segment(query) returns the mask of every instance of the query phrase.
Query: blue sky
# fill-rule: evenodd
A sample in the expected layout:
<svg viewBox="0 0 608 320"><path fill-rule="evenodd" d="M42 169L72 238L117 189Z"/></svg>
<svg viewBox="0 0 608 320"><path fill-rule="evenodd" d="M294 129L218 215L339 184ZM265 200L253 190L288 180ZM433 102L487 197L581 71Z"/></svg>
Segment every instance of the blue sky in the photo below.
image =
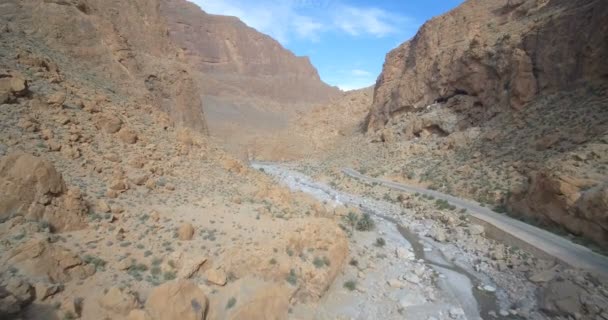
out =
<svg viewBox="0 0 608 320"><path fill-rule="evenodd" d="M309 56L325 82L339 87L344 90L356 89L372 85L381 71L386 53L414 35L419 27L428 19L446 12L460 4L463 0L385 0L375 1L353 0L190 0L209 13L236 16L252 27L271 36L297 55Z"/></svg>

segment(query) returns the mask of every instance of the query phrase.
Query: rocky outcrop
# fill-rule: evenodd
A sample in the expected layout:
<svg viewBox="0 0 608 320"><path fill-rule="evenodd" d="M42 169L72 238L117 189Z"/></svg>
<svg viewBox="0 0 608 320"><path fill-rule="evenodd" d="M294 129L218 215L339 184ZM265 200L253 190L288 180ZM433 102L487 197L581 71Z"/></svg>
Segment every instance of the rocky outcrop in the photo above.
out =
<svg viewBox="0 0 608 320"><path fill-rule="evenodd" d="M608 26L604 19L608 13L608 3L600 0L555 1L537 0L469 0L453 11L426 22L413 39L403 44L389 53L382 72L376 84L373 107L370 113L368 129L375 130L383 126L394 113L401 111L412 111L437 102L444 102L455 96L462 95L474 97L477 105L491 113L495 110L521 109L537 95L553 91L568 89L578 84L606 80L608 69L604 62L608 56Z"/></svg>
<svg viewBox="0 0 608 320"><path fill-rule="evenodd" d="M23 37L44 43L52 50L68 57L70 61L57 60L58 65L70 63L70 67L80 67L88 73L94 74L97 82L106 82L108 88L128 96L138 98L140 102L154 105L165 111L176 121L199 130L206 130L198 84L189 73L184 60L180 59L178 50L167 36L167 26L160 12L160 0L112 1L100 0L65 1L55 0L31 0L23 1L10 0L3 1L0 13L0 24L8 23L8 31L22 33Z"/></svg>
<svg viewBox="0 0 608 320"><path fill-rule="evenodd" d="M53 231L62 231L82 229L86 225L85 221L88 210L83 200L79 190L75 189L68 190L62 177L50 162L27 154L19 153L14 153L3 158L0 162L0 212L0 219L5 220L14 216L25 216L28 220L43 221L48 223Z"/></svg>
<svg viewBox="0 0 608 320"><path fill-rule="evenodd" d="M77 279L83 280L95 273L95 266L86 263L71 251L49 241L48 237L43 234L37 234L30 240L17 247L5 255L3 260L2 269L18 268L21 273L31 278L45 279L53 283L62 283Z"/></svg>
<svg viewBox="0 0 608 320"><path fill-rule="evenodd" d="M150 294L145 305L145 309L148 319L153 320L172 319L195 320L204 320L208 305L208 299L203 292L197 285L190 281L184 280L178 280L173 282L169 282L155 288Z"/></svg>
<svg viewBox="0 0 608 320"><path fill-rule="evenodd" d="M233 94L243 96L255 96L283 103L312 103L323 102L339 94L339 90L329 86L321 81L317 72L307 57L298 57L284 48L276 40L249 27L235 17L212 15L205 13L196 5L185 0L168 0L162 2L161 10L168 20L170 37L184 50L187 57L203 74L205 95L228 97Z"/></svg>
<svg viewBox="0 0 608 320"><path fill-rule="evenodd" d="M0 104L13 101L16 98L22 96L26 94L28 89L27 82L22 74L15 72L8 71L6 72L0 72Z"/></svg>
<svg viewBox="0 0 608 320"><path fill-rule="evenodd" d="M514 194L510 200L514 211L537 217L552 224L561 226L571 233L589 238L600 244L608 244L608 183L601 183L594 179L582 178L580 174L570 175L562 170L552 170L546 169L536 173L531 178L528 187L518 194Z"/></svg>

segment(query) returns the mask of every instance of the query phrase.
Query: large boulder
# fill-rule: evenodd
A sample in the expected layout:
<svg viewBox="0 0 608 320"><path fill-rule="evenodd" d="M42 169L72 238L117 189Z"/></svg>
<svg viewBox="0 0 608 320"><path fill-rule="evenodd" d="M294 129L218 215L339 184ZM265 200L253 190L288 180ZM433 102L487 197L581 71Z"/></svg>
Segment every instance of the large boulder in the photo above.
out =
<svg viewBox="0 0 608 320"><path fill-rule="evenodd" d="M256 291L249 299L242 302L235 310L229 319L237 320L256 319L276 320L283 319L287 319L290 303L289 299L290 295L290 290L284 285L277 285L275 284Z"/></svg>
<svg viewBox="0 0 608 320"><path fill-rule="evenodd" d="M3 158L0 162L0 220L6 220L14 216L24 216L31 220L48 222L53 231L64 231L81 229L86 226L85 219L87 208L78 189L68 189L61 175L49 161L23 153L13 153Z"/></svg>
<svg viewBox="0 0 608 320"><path fill-rule="evenodd" d="M135 295L130 292L121 289L117 287L112 287L100 298L98 302L100 306L110 312L118 315L127 316L133 310L137 309L139 304Z"/></svg>
<svg viewBox="0 0 608 320"><path fill-rule="evenodd" d="M582 178L579 174L567 173L565 169L544 169L532 174L528 185L520 191L513 194L509 200L511 208L516 212L541 219L550 224L555 224L563 227L571 233L584 236L604 245L608 243L608 183L601 184L592 179Z"/></svg>
<svg viewBox="0 0 608 320"><path fill-rule="evenodd" d="M24 95L28 92L28 87L27 82L23 75L19 73L14 71L4 72L0 71L0 104L8 102L12 102L16 98Z"/></svg>
<svg viewBox="0 0 608 320"><path fill-rule="evenodd" d="M168 319L191 320L204 320L208 304L207 298L201 289L195 283L185 280L178 280L173 282L169 282L155 288L150 294L145 305L145 310L150 320L164 320Z"/></svg>
<svg viewBox="0 0 608 320"><path fill-rule="evenodd" d="M48 237L42 235L38 235L7 253L2 259L3 263L1 264L2 270L7 270L11 268L17 268L23 274L31 278L38 278L45 279L53 283L63 283L75 279L84 279L95 273L95 266L87 264L71 251L49 241Z"/></svg>
<svg viewBox="0 0 608 320"><path fill-rule="evenodd" d="M289 286L282 281L277 283L264 281L256 278L248 277L237 280L228 286L218 294L212 297L210 311L208 319L223 319L238 320L259 319L272 320L287 319L290 306L290 300L294 293L295 289Z"/></svg>

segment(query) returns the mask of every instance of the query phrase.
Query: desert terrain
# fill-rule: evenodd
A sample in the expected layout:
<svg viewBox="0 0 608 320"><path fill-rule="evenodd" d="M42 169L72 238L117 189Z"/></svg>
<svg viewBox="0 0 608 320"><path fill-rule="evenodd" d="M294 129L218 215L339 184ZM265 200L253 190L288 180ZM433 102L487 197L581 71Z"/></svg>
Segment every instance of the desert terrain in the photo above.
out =
<svg viewBox="0 0 608 320"><path fill-rule="evenodd" d="M601 0L468 0L453 10L426 22L413 38L389 52L375 86L346 92L325 84L308 58L294 55L275 40L233 17L208 14L187 0L3 0L0 7L0 319L127 319L131 320L274 319L608 319L608 57L608 2Z"/></svg>

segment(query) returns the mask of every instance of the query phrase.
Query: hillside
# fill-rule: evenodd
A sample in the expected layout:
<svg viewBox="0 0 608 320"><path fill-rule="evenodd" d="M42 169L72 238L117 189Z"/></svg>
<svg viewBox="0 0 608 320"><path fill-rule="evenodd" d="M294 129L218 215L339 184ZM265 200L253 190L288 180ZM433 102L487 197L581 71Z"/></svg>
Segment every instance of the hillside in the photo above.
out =
<svg viewBox="0 0 608 320"><path fill-rule="evenodd" d="M376 85L368 126L370 132L378 130L379 139L394 143L399 149L412 150L410 146L421 146L429 151L405 152L405 158L421 162L420 152L441 161L427 169L411 167L404 174L431 181L435 187L475 197L496 206L505 206L515 215L522 215L591 239L601 245L608 243L608 228L605 201L605 141L608 118L606 111L606 78L608 70L603 62L608 56L608 26L605 22L608 6L604 1L472 1L465 3L451 12L427 22L413 38L388 54L383 70ZM476 182L459 174L476 177Z"/></svg>
<svg viewBox="0 0 608 320"><path fill-rule="evenodd" d="M3 1L0 9L0 319L175 319L187 316L198 319L259 318L266 312L285 318L292 303L315 303L330 285L345 261L348 250L347 238L324 206L308 196L290 192L220 149L206 135L206 121L201 106L201 92L190 65L167 35L168 26L160 13L161 1ZM313 274L313 261L300 259L304 249L327 262L327 267ZM299 280L291 286L283 280L292 274ZM224 307L230 299L238 299L238 304L229 310Z"/></svg>
<svg viewBox="0 0 608 320"><path fill-rule="evenodd" d="M222 16L207 14L196 5L185 0L162 1L161 10L169 25L169 36L183 51L186 58L194 67L202 88L204 105L209 121L212 135L219 138L228 147L234 150L250 147L255 142L249 137L253 135L266 134L286 127L291 118L299 111L307 110L317 104L325 103L340 95L340 90L321 81L317 71L308 58L296 56L272 38L251 28L235 17Z"/></svg>

